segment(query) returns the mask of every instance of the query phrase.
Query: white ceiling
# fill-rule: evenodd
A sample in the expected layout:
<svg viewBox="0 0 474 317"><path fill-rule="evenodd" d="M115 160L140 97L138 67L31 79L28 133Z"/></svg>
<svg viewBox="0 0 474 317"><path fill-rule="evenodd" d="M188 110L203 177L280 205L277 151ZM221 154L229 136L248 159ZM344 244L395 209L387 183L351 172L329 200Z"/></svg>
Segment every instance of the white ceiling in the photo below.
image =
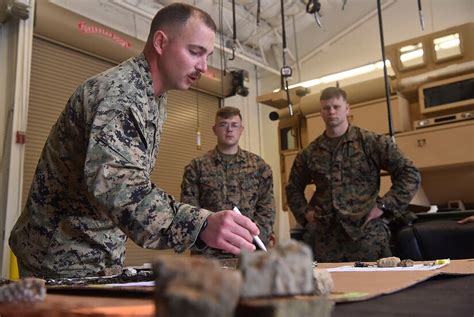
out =
<svg viewBox="0 0 474 317"><path fill-rule="evenodd" d="M314 16L306 12L307 0L284 0L285 24L287 44L286 64L291 65L308 59L326 46L330 45L369 19L377 16L377 0L320 0L321 7L319 20L322 26L318 25ZM267 71L277 73L283 64L281 2L277 0L260 0L260 22L257 26L257 18L258 0L235 0L236 24L236 35L237 39L235 43L237 57L252 63ZM140 39L146 39L151 19L158 10L166 5L177 1L167 0L50 0L50 1L105 25ZM218 25L221 36L217 36L216 46L225 46L227 54L231 54L231 49L233 42L233 19L232 0L181 0L181 1L198 7L210 13ZM382 8L387 8L398 0L381 0Z"/></svg>

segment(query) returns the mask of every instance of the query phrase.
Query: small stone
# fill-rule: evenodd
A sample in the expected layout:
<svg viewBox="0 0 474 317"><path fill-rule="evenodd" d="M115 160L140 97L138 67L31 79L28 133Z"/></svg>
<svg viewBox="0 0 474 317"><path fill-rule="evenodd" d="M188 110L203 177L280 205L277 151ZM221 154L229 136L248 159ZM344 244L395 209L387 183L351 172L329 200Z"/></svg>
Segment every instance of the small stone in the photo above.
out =
<svg viewBox="0 0 474 317"><path fill-rule="evenodd" d="M382 258L377 261L377 267L395 267L401 262L400 258L396 257L385 257L387 258Z"/></svg>
<svg viewBox="0 0 474 317"><path fill-rule="evenodd" d="M297 295L312 294L314 289L312 263L313 259L312 252L308 246L295 240L288 240L277 245L268 252L259 251L251 253L244 252L240 255L239 268L242 273L243 283L241 294L241 298L268 297L276 296Z"/></svg>
<svg viewBox="0 0 474 317"><path fill-rule="evenodd" d="M158 313L160 317L180 316L181 317L200 317L204 316L215 317L232 317L239 298L239 293L241 285L241 276L239 271L235 270L227 270L221 269L218 261L197 256L191 257L182 257L164 256L156 259L153 264L153 268L156 276L156 305Z"/></svg>
<svg viewBox="0 0 474 317"><path fill-rule="evenodd" d="M16 282L1 286L0 289L0 302L25 302L32 303L39 302L44 300L46 296L46 292L45 281L41 279L35 278L24 278Z"/></svg>
<svg viewBox="0 0 474 317"><path fill-rule="evenodd" d="M314 294L319 295L324 295L322 296L328 295L331 293L334 288L334 283L331 275L330 272L324 269L315 269L313 270L314 282Z"/></svg>
<svg viewBox="0 0 474 317"><path fill-rule="evenodd" d="M398 265L398 266L403 267L412 267L414 264L413 260L409 259L405 259L401 261Z"/></svg>

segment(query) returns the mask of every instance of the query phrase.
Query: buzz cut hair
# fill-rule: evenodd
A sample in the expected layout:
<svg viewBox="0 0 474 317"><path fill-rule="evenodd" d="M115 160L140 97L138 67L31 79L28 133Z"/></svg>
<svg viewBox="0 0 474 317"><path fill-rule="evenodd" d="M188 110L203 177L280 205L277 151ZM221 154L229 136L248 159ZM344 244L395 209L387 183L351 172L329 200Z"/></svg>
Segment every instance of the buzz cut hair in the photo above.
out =
<svg viewBox="0 0 474 317"><path fill-rule="evenodd" d="M219 118L227 119L238 115L240 119L241 120L242 120L242 116L240 111L238 108L229 106L226 106L221 108L216 112L215 121Z"/></svg>
<svg viewBox="0 0 474 317"><path fill-rule="evenodd" d="M342 89L338 87L327 87L321 92L320 97L320 101L324 100L328 100L334 98L342 97L346 102L347 100L347 96L346 92Z"/></svg>
<svg viewBox="0 0 474 317"><path fill-rule="evenodd" d="M174 3L160 9L156 14L152 21L148 38L149 41L154 36L155 32L159 30L171 32L178 30L183 26L184 26L190 17L194 16L198 18L210 29L216 34L217 27L211 16L206 12L196 7L182 3Z"/></svg>

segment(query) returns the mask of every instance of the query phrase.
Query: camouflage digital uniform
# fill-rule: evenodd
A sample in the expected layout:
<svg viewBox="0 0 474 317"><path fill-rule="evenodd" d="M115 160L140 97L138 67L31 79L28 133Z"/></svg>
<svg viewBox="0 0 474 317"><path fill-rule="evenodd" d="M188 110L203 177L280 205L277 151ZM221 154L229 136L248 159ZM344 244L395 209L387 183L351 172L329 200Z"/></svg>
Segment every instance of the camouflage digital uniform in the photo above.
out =
<svg viewBox="0 0 474 317"><path fill-rule="evenodd" d="M71 97L50 133L39 160L26 205L10 236L10 245L24 274L42 277L78 277L121 272L125 254L125 243L128 237L142 247L155 249L172 248L177 252L182 252L194 244L204 221L212 212L178 202L171 196L151 183L150 176L158 153L163 122L166 118L166 95L155 97L149 65L142 54L83 82Z"/></svg>
<svg viewBox="0 0 474 317"><path fill-rule="evenodd" d="M297 221L306 228L309 243L313 244L315 259L322 262L353 261L371 261L391 254L389 246L390 232L387 223L401 217L409 218L410 214L405 211L408 204L418 189L421 179L418 171L410 160L405 157L389 137L377 134L349 125L348 129L331 153L330 146L330 139L323 134L317 138L298 154L292 167L286 191L289 205ZM380 179L380 170L385 170L391 175L392 187L383 197L379 197ZM363 225L370 211L377 204L380 208L384 206L384 213L382 217L373 220ZM316 191L308 204L304 194L305 186L312 183L316 184ZM316 224L308 224L304 216L310 205L315 211Z"/></svg>
<svg viewBox="0 0 474 317"><path fill-rule="evenodd" d="M275 210L272 173L270 166L259 156L239 148L237 154L230 161L226 161L216 147L204 155L194 159L185 167L181 189L181 201L193 205L215 212L222 210L231 210L234 206L238 207L242 214L253 220L258 226L260 230L260 237L266 245L272 231L275 218ZM208 248L200 252L192 251L210 257L229 258L234 256L216 249Z"/></svg>

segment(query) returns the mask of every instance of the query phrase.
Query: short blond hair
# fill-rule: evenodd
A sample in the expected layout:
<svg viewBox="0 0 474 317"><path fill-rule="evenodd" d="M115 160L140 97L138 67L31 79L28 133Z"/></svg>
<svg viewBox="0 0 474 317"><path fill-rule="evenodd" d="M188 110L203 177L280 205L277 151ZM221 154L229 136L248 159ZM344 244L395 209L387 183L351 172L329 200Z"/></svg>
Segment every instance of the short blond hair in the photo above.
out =
<svg viewBox="0 0 474 317"><path fill-rule="evenodd" d="M320 101L323 100L328 100L335 97L343 97L344 100L347 100L347 96L346 92L342 89L338 87L326 87L321 93L320 97Z"/></svg>
<svg viewBox="0 0 474 317"><path fill-rule="evenodd" d="M227 119L231 117L236 116L237 116L237 114L242 121L242 116L240 111L238 108L229 106L226 106L221 108L216 112L215 121L219 118Z"/></svg>

